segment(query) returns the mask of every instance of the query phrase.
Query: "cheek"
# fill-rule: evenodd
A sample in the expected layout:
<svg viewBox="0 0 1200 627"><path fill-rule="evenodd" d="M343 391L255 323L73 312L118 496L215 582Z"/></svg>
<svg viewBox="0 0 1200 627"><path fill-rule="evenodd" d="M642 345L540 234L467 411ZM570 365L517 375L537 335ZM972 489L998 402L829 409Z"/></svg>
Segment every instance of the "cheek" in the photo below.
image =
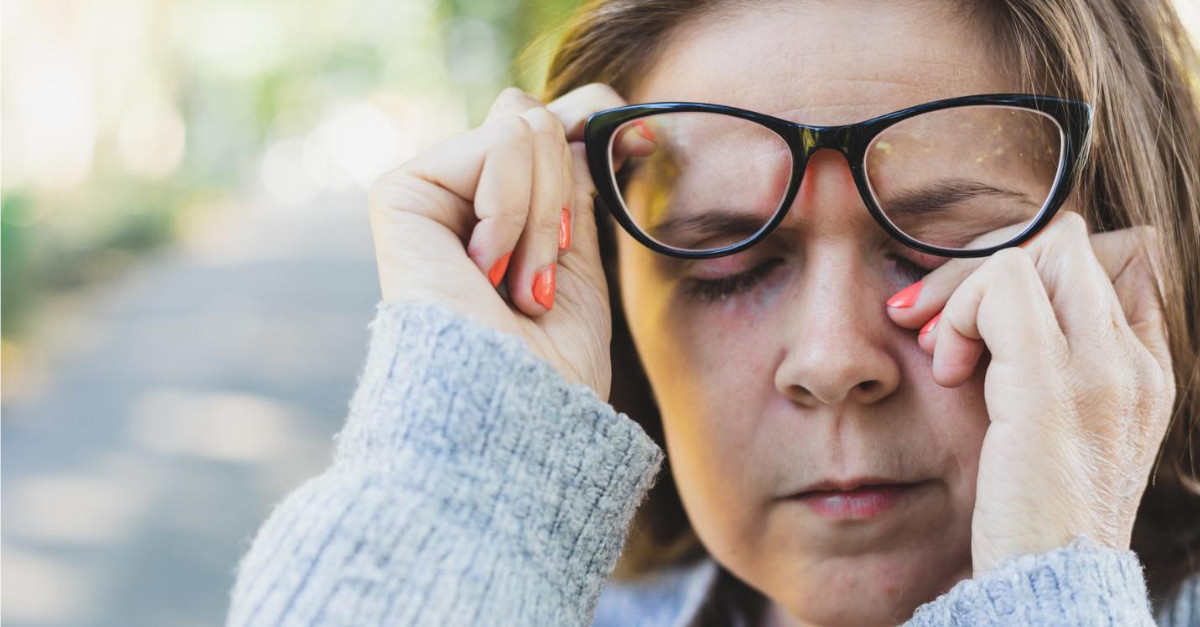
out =
<svg viewBox="0 0 1200 627"><path fill-rule="evenodd" d="M778 328L761 313L769 311L772 288L757 290L755 299L730 298L728 302L709 305L682 304L670 298L670 286L647 279L644 272L627 272L632 282L621 285L628 319L663 422L668 461L683 503L697 533L710 546L738 546L742 535L752 536L754 526L761 523L763 485L776 461L764 455L762 422L774 391L771 364L776 339L771 330Z"/></svg>
<svg viewBox="0 0 1200 627"><path fill-rule="evenodd" d="M956 388L944 388L933 381L929 371L929 358L921 351L922 359L915 371L908 374L916 395L924 431L936 441L936 448L942 460L941 472L949 490L956 509L969 512L973 506L980 452L987 429L990 423L983 394L987 359L983 360L971 379Z"/></svg>
<svg viewBox="0 0 1200 627"><path fill-rule="evenodd" d="M655 393L663 420L668 452L681 489L717 503L752 498L762 489L755 486L767 469L759 469L750 460L762 459L761 429L773 388L768 361L762 357L770 351L763 333L732 325L710 333L678 333L664 329L661 337L675 342L657 351L648 368L656 371Z"/></svg>
<svg viewBox="0 0 1200 627"><path fill-rule="evenodd" d="M662 372L669 372L657 389L669 460L680 497L698 536L708 549L728 563L738 563L757 552L770 521L766 513L780 469L789 465L777 456L788 449L772 442L768 417L777 395L772 365L779 350L776 322L767 315L755 314L756 302L745 298L725 309L698 314L685 325L707 324L711 333L664 333L681 343L671 367L659 363Z"/></svg>

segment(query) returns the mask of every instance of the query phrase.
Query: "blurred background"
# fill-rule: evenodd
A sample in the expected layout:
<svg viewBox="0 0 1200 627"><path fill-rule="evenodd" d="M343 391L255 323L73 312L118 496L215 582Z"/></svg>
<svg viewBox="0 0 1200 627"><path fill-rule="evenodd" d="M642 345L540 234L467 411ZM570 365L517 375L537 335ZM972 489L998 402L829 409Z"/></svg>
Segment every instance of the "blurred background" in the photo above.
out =
<svg viewBox="0 0 1200 627"><path fill-rule="evenodd" d="M365 353L368 323L379 295L365 202L366 189L379 174L451 135L479 124L498 91L511 84L536 93L558 30L579 0L3 0L0 24L2 203L0 210L2 446L0 451L3 579L0 619L7 627L64 626L185 627L222 624L236 564L273 503L327 464ZM1183 17L1200 33L1200 2L1177 0Z"/></svg>
<svg viewBox="0 0 1200 627"><path fill-rule="evenodd" d="M275 501L327 465L366 351L367 329L379 292L365 202L366 189L377 176L433 144L479 123L501 88L514 84L535 92L543 77L548 43L577 0L241 0L4 0L2 6L2 132L2 345L2 595L0 619L6 627L60 626L181 627L222 624L238 559Z"/></svg>

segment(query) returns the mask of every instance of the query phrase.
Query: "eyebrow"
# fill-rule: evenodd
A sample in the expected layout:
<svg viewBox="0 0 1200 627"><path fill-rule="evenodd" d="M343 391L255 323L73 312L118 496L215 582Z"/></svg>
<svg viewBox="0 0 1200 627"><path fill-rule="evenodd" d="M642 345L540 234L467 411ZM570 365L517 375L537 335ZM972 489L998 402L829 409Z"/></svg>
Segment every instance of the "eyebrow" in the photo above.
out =
<svg viewBox="0 0 1200 627"><path fill-rule="evenodd" d="M1021 202L1037 207L1041 206L1026 194L1009 189L997 187L976 181L961 179L952 179L910 190L907 190L886 202L885 212L890 216L918 216L944 210L957 203L970 198L981 196L988 196Z"/></svg>
<svg viewBox="0 0 1200 627"><path fill-rule="evenodd" d="M692 231L702 234L715 233L734 235L743 234L747 236L757 233L769 220L764 217L718 209L695 214L668 218L649 229L649 234L656 239L664 241L663 235Z"/></svg>
<svg viewBox="0 0 1200 627"><path fill-rule="evenodd" d="M895 199L887 200L885 212L891 217L924 215L944 210L958 202L978 196L990 196L1023 202L1035 207L1039 206L1027 194L974 181L962 179L953 179L903 192ZM727 235L743 235L748 237L758 232L769 220L759 216L720 209L715 209L700 213L667 218L648 230L650 235L660 241L667 241L664 236L687 232L695 232L699 234L717 233Z"/></svg>

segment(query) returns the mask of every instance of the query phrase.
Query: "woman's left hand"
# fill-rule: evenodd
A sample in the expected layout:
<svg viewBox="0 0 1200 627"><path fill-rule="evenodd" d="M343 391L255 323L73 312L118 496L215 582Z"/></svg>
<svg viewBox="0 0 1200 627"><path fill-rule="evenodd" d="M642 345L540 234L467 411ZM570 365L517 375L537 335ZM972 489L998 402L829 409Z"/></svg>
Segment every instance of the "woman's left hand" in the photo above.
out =
<svg viewBox="0 0 1200 627"><path fill-rule="evenodd" d="M1155 256L1159 242L1154 231L1146 226L1090 235L1081 215L1063 210L1038 235L1020 247L1004 249L984 259L953 259L924 277L917 302L908 308L887 307L892 319L902 327L923 329L917 342L932 355L932 378L942 386L955 387L969 380L986 352L991 353L984 377L984 397L990 422L981 450L972 523L972 564L977 577L1002 559L1059 548L1081 534L1113 548L1128 549L1136 513L1169 421L1176 393Z"/></svg>

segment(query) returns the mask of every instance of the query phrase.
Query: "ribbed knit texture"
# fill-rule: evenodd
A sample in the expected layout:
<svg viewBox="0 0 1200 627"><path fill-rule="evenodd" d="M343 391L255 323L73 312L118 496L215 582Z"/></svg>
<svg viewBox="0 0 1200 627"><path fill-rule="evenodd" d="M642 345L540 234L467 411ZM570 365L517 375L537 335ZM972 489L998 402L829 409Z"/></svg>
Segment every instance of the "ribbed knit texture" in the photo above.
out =
<svg viewBox="0 0 1200 627"><path fill-rule="evenodd" d="M622 548L631 520L662 466L664 454L634 421L597 397L589 387L568 382L521 339L467 319L435 303L380 303L370 327L371 343L330 468L290 493L269 515L240 564L227 618L227 627L456 625L583 626L672 625L687 625L714 577L711 563L653 580L643 590L629 584L606 584ZM1107 550L1081 539L1063 549L1006 561L982 578L961 582L945 595L921 607L908 625L1150 625L1151 621L1141 568L1133 553ZM1200 586L1194 586L1160 617L1161 626L1200 625Z"/></svg>
<svg viewBox="0 0 1200 627"><path fill-rule="evenodd" d="M1001 626L1051 625L1065 627L1103 625L1137 627L1154 626L1142 567L1133 552L1106 549L1086 538L1077 538L1067 546L1044 553L1000 561L994 569L980 578L961 581L944 596L919 608L908 625L915 627L970 625L982 627Z"/></svg>
<svg viewBox="0 0 1200 627"><path fill-rule="evenodd" d="M1172 598L1166 599L1159 611L1156 613L1157 623L1160 627L1200 627L1200 573L1193 573L1191 577L1185 582Z"/></svg>
<svg viewBox="0 0 1200 627"><path fill-rule="evenodd" d="M242 562L227 622L229 626L318 625L587 625L606 577L615 566L631 517L655 478L664 455L639 425L598 398L587 386L568 382L518 338L452 315L449 310L431 304L381 303L371 324L372 341L330 469L294 491L271 513Z"/></svg>

